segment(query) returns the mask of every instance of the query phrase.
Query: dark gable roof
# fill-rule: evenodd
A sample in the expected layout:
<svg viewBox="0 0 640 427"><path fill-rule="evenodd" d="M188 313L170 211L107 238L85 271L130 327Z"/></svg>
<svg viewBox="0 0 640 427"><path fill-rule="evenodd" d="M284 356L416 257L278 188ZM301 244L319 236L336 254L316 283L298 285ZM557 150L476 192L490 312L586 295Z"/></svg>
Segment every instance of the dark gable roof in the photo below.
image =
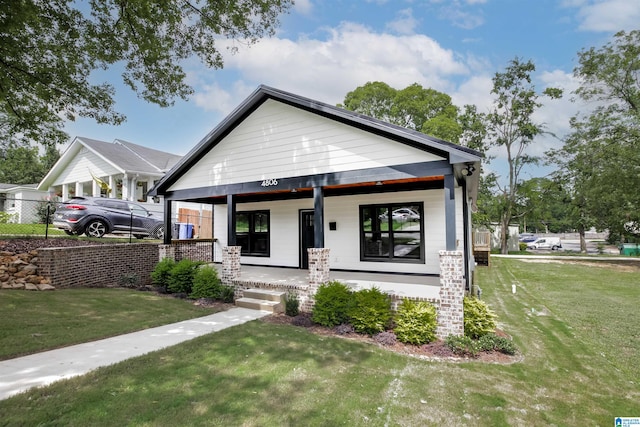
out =
<svg viewBox="0 0 640 427"><path fill-rule="evenodd" d="M168 172L152 190L153 194L167 188L214 147L230 132L248 116L267 100L272 99L294 107L308 111L328 118L420 149L438 154L448 159L451 164L458 163L472 163L479 162L483 157L481 153L469 148L458 145L415 131L395 125L364 115L264 85L260 86L208 134Z"/></svg>
<svg viewBox="0 0 640 427"><path fill-rule="evenodd" d="M125 141L116 139L113 143L105 142L83 137L78 137L81 142L111 162L125 171L137 172L153 174L161 174L167 171L177 163L182 158L180 156L145 147Z"/></svg>

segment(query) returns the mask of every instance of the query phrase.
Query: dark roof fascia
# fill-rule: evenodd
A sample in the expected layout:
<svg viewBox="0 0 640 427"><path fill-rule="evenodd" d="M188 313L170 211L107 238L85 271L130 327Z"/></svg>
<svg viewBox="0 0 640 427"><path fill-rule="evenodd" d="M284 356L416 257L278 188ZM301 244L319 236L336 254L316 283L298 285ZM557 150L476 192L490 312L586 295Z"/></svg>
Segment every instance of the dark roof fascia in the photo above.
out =
<svg viewBox="0 0 640 427"><path fill-rule="evenodd" d="M261 85L209 133L167 173L161 181L150 190L150 194L157 195L174 183L187 170L196 163L247 117L267 100L272 99L303 110L397 141L425 151L433 152L447 158L450 164L469 162L473 163L478 162L482 159L483 155L478 151L429 136L425 134L381 121L361 114L270 87Z"/></svg>

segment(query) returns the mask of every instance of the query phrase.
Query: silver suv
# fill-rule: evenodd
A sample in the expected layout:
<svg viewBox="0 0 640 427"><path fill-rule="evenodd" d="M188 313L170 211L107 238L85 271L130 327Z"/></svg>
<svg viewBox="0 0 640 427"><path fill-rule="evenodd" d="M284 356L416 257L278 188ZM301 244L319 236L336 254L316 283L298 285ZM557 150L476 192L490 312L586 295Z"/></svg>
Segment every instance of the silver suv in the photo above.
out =
<svg viewBox="0 0 640 427"><path fill-rule="evenodd" d="M57 206L53 218L53 225L57 228L64 230L68 235L79 235L83 233L90 237L101 237L106 234L133 234L137 239L149 236L159 239L164 238L164 219L155 215L144 207L138 204L124 200L108 198L83 197L77 196Z"/></svg>

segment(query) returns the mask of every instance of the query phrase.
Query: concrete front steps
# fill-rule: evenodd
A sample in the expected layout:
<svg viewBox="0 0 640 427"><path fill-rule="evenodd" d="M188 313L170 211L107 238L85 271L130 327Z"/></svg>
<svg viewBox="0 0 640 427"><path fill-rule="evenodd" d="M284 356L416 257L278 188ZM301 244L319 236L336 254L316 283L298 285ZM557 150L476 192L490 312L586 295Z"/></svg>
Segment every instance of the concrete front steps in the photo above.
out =
<svg viewBox="0 0 640 427"><path fill-rule="evenodd" d="M243 297L236 300L235 302L236 306L252 309L272 312L275 313L280 313L284 312L285 303L284 303L286 292L274 290L260 289L248 289L243 292Z"/></svg>

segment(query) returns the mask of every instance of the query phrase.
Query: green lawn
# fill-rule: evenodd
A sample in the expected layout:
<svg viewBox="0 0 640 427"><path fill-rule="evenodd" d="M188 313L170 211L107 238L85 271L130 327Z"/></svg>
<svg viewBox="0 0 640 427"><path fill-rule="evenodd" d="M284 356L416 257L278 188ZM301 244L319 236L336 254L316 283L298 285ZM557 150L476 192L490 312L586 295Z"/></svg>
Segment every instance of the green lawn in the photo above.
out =
<svg viewBox="0 0 640 427"><path fill-rule="evenodd" d="M109 425L332 426L336 425L367 426L463 425L482 426L612 425L615 416L640 416L640 345L637 316L640 288L637 271L571 264L539 263L510 259L493 259L491 268L480 268L478 274L484 297L500 316L500 328L513 335L522 355L521 361L506 366L476 362L428 361L392 353L374 346L331 337L315 336L300 328L255 321L205 336L181 345L98 370L90 374L0 401L0 425ZM511 293L513 283L517 285L516 294Z"/></svg>
<svg viewBox="0 0 640 427"><path fill-rule="evenodd" d="M211 314L213 310L195 306L191 303L183 300L155 295L155 293L121 289L60 289L54 291L34 292L6 290L0 291L0 311L4 320L0 329L0 360L7 359L44 350L80 343Z"/></svg>
<svg viewBox="0 0 640 427"><path fill-rule="evenodd" d="M26 224L4 223L0 223L0 235L19 236L29 236L33 235L38 236L44 236L46 232L49 235L66 235L63 230L61 230L49 225L48 230L45 224Z"/></svg>

